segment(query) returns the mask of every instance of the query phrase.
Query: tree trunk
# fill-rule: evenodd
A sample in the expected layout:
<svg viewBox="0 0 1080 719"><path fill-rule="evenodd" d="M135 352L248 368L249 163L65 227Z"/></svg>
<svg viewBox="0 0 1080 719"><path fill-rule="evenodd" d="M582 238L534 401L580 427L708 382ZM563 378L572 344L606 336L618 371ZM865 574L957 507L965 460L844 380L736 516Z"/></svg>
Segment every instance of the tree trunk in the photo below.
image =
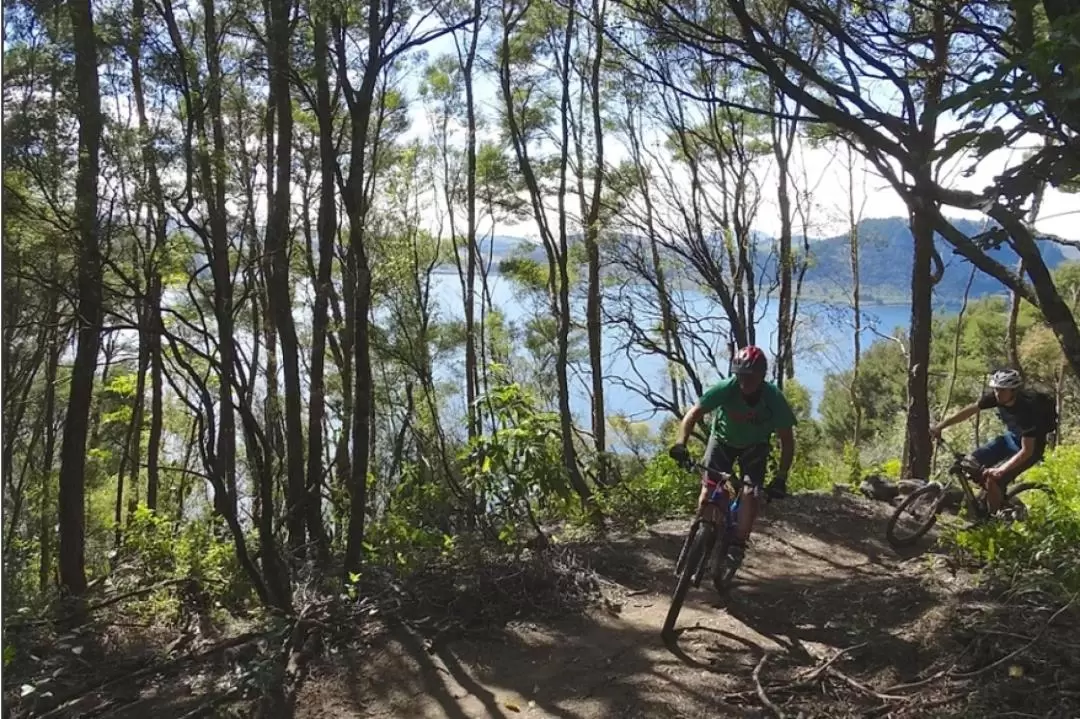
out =
<svg viewBox="0 0 1080 719"><path fill-rule="evenodd" d="M345 577L360 571L363 555L369 462L371 449L370 430L372 398L372 373L370 351L369 318L371 303L371 275L366 247L369 200L366 189L369 127L377 78L382 71L384 59L382 51L384 29L379 0L369 0L367 7L367 56L359 90L354 90L346 72L347 62L344 31L339 25L335 36L339 76L349 108L351 125L351 151L349 171L343 196L349 221L348 283L355 289L347 310L354 324L351 350L353 365L352 428L352 452L348 486L350 509L344 564Z"/></svg>
<svg viewBox="0 0 1080 719"><path fill-rule="evenodd" d="M337 230L337 214L335 191L337 163L333 135L333 119L326 57L329 52L327 19L321 10L316 14L314 35L319 135L320 175L320 200L318 222L318 244L319 264L315 283L310 370L310 392L308 422L307 513L308 530L315 542L320 556L325 559L329 552L329 541L322 520L321 490L323 473L322 460L324 435L322 426L325 409L325 373L329 296L331 290L333 254Z"/></svg>
<svg viewBox="0 0 1080 719"><path fill-rule="evenodd" d="M271 270L268 282L268 298L280 342L285 386L285 431L287 467L286 516L290 548L295 557L300 555L306 542L306 491L298 340L293 320L289 275L289 210L292 204L291 189L293 121L290 87L290 3L286 0L270 0L269 54L270 82L273 91L273 110L277 120L276 163L276 181L266 237Z"/></svg>
<svg viewBox="0 0 1080 719"><path fill-rule="evenodd" d="M152 511L157 511L160 480L159 462L163 430L163 394L165 381L161 344L163 325L161 314L162 281L160 272L155 269L151 278L150 292L148 305L151 313L152 330L150 335L151 375L152 386L150 427L148 441L147 468L147 507ZM164 229L164 219L160 224Z"/></svg>
<svg viewBox="0 0 1080 719"><path fill-rule="evenodd" d="M778 141L780 133L774 131L773 143L778 172L778 207L780 214L781 225L779 241L780 291L778 314L778 343L775 372L776 384L782 388L784 379L793 373L793 336L794 332L793 299L792 214L789 192L788 162L790 151L785 152ZM781 123L779 119L773 119L774 125Z"/></svg>
<svg viewBox="0 0 1080 719"><path fill-rule="evenodd" d="M592 21L595 49L592 59L588 85L591 98L592 130L595 149L591 195L587 203L582 173L586 166L582 150L581 135L577 144L578 152L579 193L581 198L588 267L588 279L586 317L592 388L592 424L597 461L597 482L601 487L609 484L609 460L606 453L606 417L604 397L602 330L602 307L601 264L599 243L601 198L604 167L602 107L600 102L601 70L603 59L604 17L599 0L592 0Z"/></svg>
<svg viewBox="0 0 1080 719"><path fill-rule="evenodd" d="M1011 294L1009 317L1006 332L1006 339L1007 361L1010 367L1018 371L1022 371L1020 363L1018 348L1017 325L1020 308L1021 298L1020 293L1014 290ZM1022 259L1018 262L1017 274L1023 277L1024 263Z"/></svg>
<svg viewBox="0 0 1080 719"><path fill-rule="evenodd" d="M861 314L859 251L860 247L859 228L859 219L856 215L854 193L853 149L849 143L847 147L848 161L848 190L850 261L852 276L853 336L853 367L850 394L854 415L853 445L857 450L860 442L862 421L862 407L858 390L858 386L861 355L861 333L862 329Z"/></svg>
<svg viewBox="0 0 1080 719"><path fill-rule="evenodd" d="M481 433L481 419L476 403L479 392L479 374L477 364L477 333L475 321L476 271L478 258L477 243L476 181L477 173L477 121L474 91L474 68L481 25L482 2L474 0L473 9L475 24L471 33L467 56L463 68L463 79L465 88L467 123L466 154L466 221L467 247L465 312L466 334L465 362L468 409L468 435L471 440Z"/></svg>
<svg viewBox="0 0 1080 719"><path fill-rule="evenodd" d="M52 584L52 536L54 532L55 521L50 496L56 439L56 419L55 414L57 377L60 357L65 343L59 329L59 294L54 291L47 320L49 329L48 354L45 376L45 389L43 413L45 437L40 473L41 477L41 505L39 531L40 537L39 588L44 595ZM58 280L57 260L53 257L51 277Z"/></svg>
<svg viewBox="0 0 1080 719"><path fill-rule="evenodd" d="M932 217L924 208L917 206L912 210L911 229L914 241L914 256L911 285L912 297L909 343L907 439L909 448L906 477L927 478L929 474L932 449L929 438L928 371L930 352L932 313L931 292L933 287L932 268L934 233Z"/></svg>
<svg viewBox="0 0 1080 719"><path fill-rule="evenodd" d="M571 6L567 11L562 50L564 60L560 73L561 94L560 107L561 116L558 205L558 229L553 232L543 205L543 194L528 153L527 141L516 114L511 81L510 54L508 44L513 28L510 24L503 28L503 46L499 54L500 82L508 127L520 168L528 187L534 216L540 229L548 257L549 280L548 287L552 313L557 322L556 373L564 467L571 485L581 498L583 505L592 505L592 494L578 467L572 415L570 406L567 359L571 317L570 313L565 202L566 198L569 142L569 90L570 54L574 32L575 8Z"/></svg>
<svg viewBox="0 0 1080 719"><path fill-rule="evenodd" d="M76 213L79 235L78 259L77 348L72 373L62 446L59 482L59 569L62 588L79 597L86 589L84 547L86 442L103 318L102 272L97 221L99 154L102 129L96 43L90 0L72 0L69 6L73 31L79 126L79 156L76 183Z"/></svg>
<svg viewBox="0 0 1080 719"><path fill-rule="evenodd" d="M151 414L147 461L147 508L156 510L160 478L159 461L163 422L163 371L161 351L161 334L163 329L161 317L161 274L158 268L159 256L167 240L167 215L152 142L149 137L150 128L147 117L141 65L141 51L144 28L145 0L133 0L132 9L133 16L131 44L129 48L129 57L131 64L132 87L142 139L142 161L149 189L153 242L145 270L147 285L146 309L148 330L139 342L148 346L151 377Z"/></svg>

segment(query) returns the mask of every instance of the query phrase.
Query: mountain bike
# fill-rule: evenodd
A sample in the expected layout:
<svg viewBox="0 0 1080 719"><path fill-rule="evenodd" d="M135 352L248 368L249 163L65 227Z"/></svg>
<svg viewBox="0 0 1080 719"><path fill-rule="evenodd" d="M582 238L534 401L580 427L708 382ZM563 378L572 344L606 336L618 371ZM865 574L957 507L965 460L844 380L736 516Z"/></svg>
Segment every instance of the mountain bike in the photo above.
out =
<svg viewBox="0 0 1080 719"><path fill-rule="evenodd" d="M738 565L731 561L728 552L736 537L738 514L744 482L735 475L715 471L695 462L694 468L707 473L717 480L716 486L709 495L692 522L682 545L675 567L675 574L678 578L662 631L664 637L671 634L691 585L698 587L709 566L709 560L715 550L718 554L718 561L714 577L714 584L719 592L730 586L738 569ZM723 533L718 532L721 522L724 529Z"/></svg>
<svg viewBox="0 0 1080 719"><path fill-rule="evenodd" d="M945 473L947 478L944 483L934 480L912 492L895 510L886 527L886 538L894 548L908 547L914 544L934 526L948 494L948 490L958 483L961 487L968 516L978 519L988 518L989 512L986 502L985 479L985 467L964 453L959 452L939 437L939 445L944 446L953 456L953 461ZM1041 492L1051 498L1054 494L1053 490L1045 485L1033 482L1020 482L1008 488L996 516L1008 521L1021 521L1027 518L1027 507L1018 495L1028 492ZM907 514L912 516L913 522L901 529L901 523ZM981 489L977 495L973 489L974 484Z"/></svg>

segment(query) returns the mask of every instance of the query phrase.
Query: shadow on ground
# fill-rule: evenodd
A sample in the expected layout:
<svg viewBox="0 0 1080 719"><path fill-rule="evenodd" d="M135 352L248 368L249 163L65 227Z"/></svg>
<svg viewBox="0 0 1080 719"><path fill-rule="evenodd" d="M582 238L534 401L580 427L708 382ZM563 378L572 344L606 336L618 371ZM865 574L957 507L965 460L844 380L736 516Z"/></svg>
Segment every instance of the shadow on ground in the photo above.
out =
<svg viewBox="0 0 1080 719"><path fill-rule="evenodd" d="M752 672L766 651L774 654L762 681L780 682L840 650L863 644L849 655L861 676L896 682L913 678L937 659L937 650L923 640L936 624L935 609L943 598L912 572L898 571L899 563L882 539L882 512L855 497L800 496L768 509L737 585L722 597L706 586L692 591L681 614L677 639L666 645L659 635L674 580L672 569L687 521L666 522L641 535L577 547L589 565L622 587L604 611L548 622L517 622L483 640L446 641L432 645L405 626L393 627L362 649L362 666L324 666L299 705L310 707L302 716L531 717L570 719L611 719L622 717L764 716L753 687ZM878 700L849 694L829 709L831 717L873 708ZM813 701L830 705L827 696Z"/></svg>

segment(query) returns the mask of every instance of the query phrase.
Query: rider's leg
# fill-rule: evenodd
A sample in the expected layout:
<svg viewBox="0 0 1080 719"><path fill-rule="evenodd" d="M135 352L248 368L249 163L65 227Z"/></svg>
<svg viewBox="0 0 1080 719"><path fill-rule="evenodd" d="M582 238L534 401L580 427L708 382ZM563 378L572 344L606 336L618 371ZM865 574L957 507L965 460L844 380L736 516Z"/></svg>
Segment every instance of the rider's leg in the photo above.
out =
<svg viewBox="0 0 1080 719"><path fill-rule="evenodd" d="M971 453L970 457L984 467L993 467L1006 460L1018 451L1019 447L1010 434L1004 434L994 438ZM992 481L986 481L987 507L992 514L1000 507L1002 500L1002 486Z"/></svg>
<svg viewBox="0 0 1080 719"><path fill-rule="evenodd" d="M1032 456L996 480L990 480L986 481L987 491L987 500L988 508L991 514L997 512L1001 507L1004 501L1004 496L1009 484L1021 474L1042 460L1045 449L1045 439L1036 440L1036 446ZM1007 459L1020 451L1020 438L1013 434L1009 434L1004 436L1006 445L1012 450L1005 459Z"/></svg>
<svg viewBox="0 0 1080 719"><path fill-rule="evenodd" d="M735 455L731 449L711 435L705 453L703 464L714 472L729 474L733 471L733 460ZM702 490L699 496L699 512L717 486L717 479L711 472L702 472ZM727 511L718 512L718 522L717 531L722 535L726 530L726 521ZM718 553L714 553L711 561L714 572L718 569L723 558Z"/></svg>
<svg viewBox="0 0 1080 719"><path fill-rule="evenodd" d="M739 454L740 473L749 483L743 486L741 502L738 514L738 522L737 535L743 544L750 537L759 507L760 497L762 496L770 448L770 444L764 443L742 449Z"/></svg>
<svg viewBox="0 0 1080 719"><path fill-rule="evenodd" d="M699 497L698 508L699 511L717 485L717 477L712 473L732 473L734 455L728 447L711 435L705 451L703 464L712 472L702 472L701 479L702 489Z"/></svg>

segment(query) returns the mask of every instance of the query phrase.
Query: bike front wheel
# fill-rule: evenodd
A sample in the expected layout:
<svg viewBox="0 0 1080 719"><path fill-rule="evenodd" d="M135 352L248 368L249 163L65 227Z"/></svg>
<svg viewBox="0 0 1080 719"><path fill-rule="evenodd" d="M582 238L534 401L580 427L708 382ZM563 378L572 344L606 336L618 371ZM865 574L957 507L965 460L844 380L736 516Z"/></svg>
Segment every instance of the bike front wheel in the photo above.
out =
<svg viewBox="0 0 1080 719"><path fill-rule="evenodd" d="M914 544L934 526L944 493L941 486L937 484L928 484L913 492L898 506L889 521L886 530L886 538L894 548L908 547Z"/></svg>
<svg viewBox="0 0 1080 719"><path fill-rule="evenodd" d="M668 636L672 633L690 587L709 546L714 540L716 528L711 522L701 521L695 533L685 557L662 630L663 636Z"/></svg>

